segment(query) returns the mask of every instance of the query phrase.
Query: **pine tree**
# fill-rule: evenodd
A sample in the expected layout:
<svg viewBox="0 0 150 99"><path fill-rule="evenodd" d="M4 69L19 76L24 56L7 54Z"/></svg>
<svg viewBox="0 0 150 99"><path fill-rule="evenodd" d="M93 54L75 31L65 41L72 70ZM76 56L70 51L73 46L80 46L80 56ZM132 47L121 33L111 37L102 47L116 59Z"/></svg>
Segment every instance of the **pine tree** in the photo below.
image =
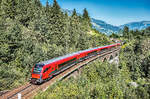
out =
<svg viewBox="0 0 150 99"><path fill-rule="evenodd" d="M81 20L83 24L86 29L86 31L89 31L92 25L91 23L91 19L90 19L87 9L86 11L86 7L83 12L83 19Z"/></svg>
<svg viewBox="0 0 150 99"><path fill-rule="evenodd" d="M60 11L61 9L56 0L54 0L53 6L52 7L53 8L53 11L55 11L53 12L54 14L59 14L61 11ZM55 12L55 13L54 12Z"/></svg>
<svg viewBox="0 0 150 99"><path fill-rule="evenodd" d="M7 62L12 60L15 56L14 55L16 54L14 54L16 50L17 49L21 46L21 42L20 41L22 40L21 27L17 23L12 21L12 20L7 21L9 22L5 21L3 29L0 30L1 38L0 36L1 44L0 42L1 48L2 48L0 52L3 52L1 53L0 54L2 55L3 59L3 61Z"/></svg>
<svg viewBox="0 0 150 99"><path fill-rule="evenodd" d="M0 0L0 5L1 7L2 0Z"/></svg>
<svg viewBox="0 0 150 99"><path fill-rule="evenodd" d="M150 26L148 27L147 27L145 31L145 35L150 36Z"/></svg>
<svg viewBox="0 0 150 99"><path fill-rule="evenodd" d="M49 4L48 0L46 2L46 10L45 10L47 14L49 11Z"/></svg>
<svg viewBox="0 0 150 99"><path fill-rule="evenodd" d="M75 8L70 19L70 27L69 32L70 30L71 43L72 43L71 46L73 46L77 48L78 42L79 42L78 39L79 41L80 31L80 23L79 16L77 14Z"/></svg>
<svg viewBox="0 0 150 99"><path fill-rule="evenodd" d="M90 18L87 10L86 9L85 7L83 14L83 19L88 20L86 21L90 22Z"/></svg>
<svg viewBox="0 0 150 99"><path fill-rule="evenodd" d="M17 13L18 13L16 17L17 21L18 21L23 25L27 27L28 27L29 22L31 19L28 13L30 13L28 9L28 8L32 7L30 6L30 2L27 0L19 0L18 2L17 9Z"/></svg>
<svg viewBox="0 0 150 99"><path fill-rule="evenodd" d="M51 43L54 43L58 45L63 44L65 43L63 39L63 35L66 35L64 34L65 32L65 20L64 15L60 8L60 7L57 2L58 1L54 0L53 7L52 5L51 12L51 18L50 25L51 23L50 29L50 33L51 33L50 37Z"/></svg>
<svg viewBox="0 0 150 99"><path fill-rule="evenodd" d="M72 13L72 17L75 16L77 16L77 13L75 8Z"/></svg>
<svg viewBox="0 0 150 99"><path fill-rule="evenodd" d="M17 5L17 0L5 0L7 1L3 1L3 8L2 9L4 10L5 14L5 16L10 18L14 20L16 15L17 15L16 9Z"/></svg>
<svg viewBox="0 0 150 99"><path fill-rule="evenodd" d="M123 36L127 38L129 37L129 28L126 26L124 26L123 32Z"/></svg>
<svg viewBox="0 0 150 99"><path fill-rule="evenodd" d="M64 45L64 51L66 54L69 53L70 45L71 41L69 29L70 27L70 19L67 12L65 12L64 16L65 20L64 21L65 25L64 29L65 27L64 31L65 30L63 37Z"/></svg>
<svg viewBox="0 0 150 99"><path fill-rule="evenodd" d="M42 5L40 1L41 0L35 0L35 6L40 7L42 7Z"/></svg>
<svg viewBox="0 0 150 99"><path fill-rule="evenodd" d="M2 9L2 0L0 0L0 15L1 17Z"/></svg>

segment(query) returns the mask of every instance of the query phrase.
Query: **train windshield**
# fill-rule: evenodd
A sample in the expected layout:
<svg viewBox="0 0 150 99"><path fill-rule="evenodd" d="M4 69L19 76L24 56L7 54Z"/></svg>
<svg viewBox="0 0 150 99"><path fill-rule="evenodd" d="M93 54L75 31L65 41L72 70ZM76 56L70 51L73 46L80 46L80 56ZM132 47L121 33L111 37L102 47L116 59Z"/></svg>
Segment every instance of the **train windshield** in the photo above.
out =
<svg viewBox="0 0 150 99"><path fill-rule="evenodd" d="M40 74L44 65L38 64L36 64L33 71L34 74Z"/></svg>

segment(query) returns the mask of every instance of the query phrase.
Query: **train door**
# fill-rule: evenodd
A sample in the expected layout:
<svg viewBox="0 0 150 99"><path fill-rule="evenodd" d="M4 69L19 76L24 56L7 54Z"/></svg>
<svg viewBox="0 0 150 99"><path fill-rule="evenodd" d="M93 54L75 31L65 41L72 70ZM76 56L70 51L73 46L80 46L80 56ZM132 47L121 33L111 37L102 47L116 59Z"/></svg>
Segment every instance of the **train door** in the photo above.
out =
<svg viewBox="0 0 150 99"><path fill-rule="evenodd" d="M50 79L54 74L55 76L55 72L56 73L58 69L57 70L57 65L55 64L54 63L51 67L48 75Z"/></svg>
<svg viewBox="0 0 150 99"><path fill-rule="evenodd" d="M48 72L50 68L51 67L46 67L45 69L44 67L43 74L42 78L44 79L47 79L48 77Z"/></svg>

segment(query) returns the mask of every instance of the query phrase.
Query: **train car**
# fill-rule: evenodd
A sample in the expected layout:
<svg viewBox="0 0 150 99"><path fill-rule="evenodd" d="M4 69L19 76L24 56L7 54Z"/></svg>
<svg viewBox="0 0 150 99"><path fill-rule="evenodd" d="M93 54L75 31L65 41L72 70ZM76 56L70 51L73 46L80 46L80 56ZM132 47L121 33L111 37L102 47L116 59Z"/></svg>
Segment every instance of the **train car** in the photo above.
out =
<svg viewBox="0 0 150 99"><path fill-rule="evenodd" d="M78 63L90 58L99 54L101 54L107 51L112 49L114 47L120 46L120 43L115 44L109 45L106 46L93 48L89 49L76 52L71 54L67 54L67 55L56 58L54 58L50 60L41 62L34 65L32 69L31 77L30 82L34 84L39 84L47 80L48 79L52 78L53 76L58 74L71 67Z"/></svg>
<svg viewBox="0 0 150 99"><path fill-rule="evenodd" d="M35 65L32 69L31 80L30 78L31 83L38 84L39 84L47 80L47 79L52 77L52 76L57 74L68 68L73 65L77 63L78 58L79 54L77 53L74 53L70 54L56 58L46 61L41 62L36 64Z"/></svg>

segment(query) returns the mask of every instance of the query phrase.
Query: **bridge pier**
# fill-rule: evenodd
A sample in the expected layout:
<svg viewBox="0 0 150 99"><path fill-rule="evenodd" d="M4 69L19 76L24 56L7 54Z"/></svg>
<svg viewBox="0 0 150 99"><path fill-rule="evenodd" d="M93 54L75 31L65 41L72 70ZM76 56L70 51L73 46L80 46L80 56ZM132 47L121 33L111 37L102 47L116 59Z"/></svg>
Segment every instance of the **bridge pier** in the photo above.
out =
<svg viewBox="0 0 150 99"><path fill-rule="evenodd" d="M102 62L109 61L107 62L111 63L119 64L119 51L116 51L116 52L104 55L105 56L100 57L100 59Z"/></svg>
<svg viewBox="0 0 150 99"><path fill-rule="evenodd" d="M67 75L67 79L72 77L76 79L77 77L78 79L78 75L79 77L82 71L82 68L78 68L78 69L74 71L68 76Z"/></svg>
<svg viewBox="0 0 150 99"><path fill-rule="evenodd" d="M120 50L117 50L108 54L105 54L99 57L98 59L103 62L108 61L111 65L113 63L117 65L118 67L119 61L119 54ZM68 75L67 78L68 78L72 77L76 79L81 73L83 68L81 67L77 69Z"/></svg>

